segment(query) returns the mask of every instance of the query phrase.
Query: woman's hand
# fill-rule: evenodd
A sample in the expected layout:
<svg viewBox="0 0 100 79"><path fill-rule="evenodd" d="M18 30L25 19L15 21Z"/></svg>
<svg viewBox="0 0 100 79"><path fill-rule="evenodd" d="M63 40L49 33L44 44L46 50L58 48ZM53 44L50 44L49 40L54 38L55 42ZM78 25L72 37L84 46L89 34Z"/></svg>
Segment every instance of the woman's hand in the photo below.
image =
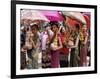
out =
<svg viewBox="0 0 100 79"><path fill-rule="evenodd" d="M64 46L62 46L61 38L59 37L58 36L59 46L54 46L54 44L51 44L51 49L55 51L60 49Z"/></svg>

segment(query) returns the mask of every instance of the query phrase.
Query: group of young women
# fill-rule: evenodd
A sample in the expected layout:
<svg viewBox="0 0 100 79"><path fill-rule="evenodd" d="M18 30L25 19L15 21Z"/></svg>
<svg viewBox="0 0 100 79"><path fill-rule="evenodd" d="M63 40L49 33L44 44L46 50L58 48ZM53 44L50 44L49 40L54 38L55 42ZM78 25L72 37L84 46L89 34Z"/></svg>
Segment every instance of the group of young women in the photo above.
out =
<svg viewBox="0 0 100 79"><path fill-rule="evenodd" d="M56 21L53 21L49 23L45 26L42 26L43 30L41 32L40 27L41 27L40 25L36 23L31 23L30 25L30 21L26 20L25 22L25 19L23 24L21 24L21 69L30 69L47 68L53 68L70 67L77 67L88 66L90 65L90 61L88 65L88 63L87 56L89 52L90 54L90 43L89 45L90 40L90 36L89 31L85 25L80 26L77 22L73 27L68 26L65 22L65 26L60 25L60 23Z"/></svg>

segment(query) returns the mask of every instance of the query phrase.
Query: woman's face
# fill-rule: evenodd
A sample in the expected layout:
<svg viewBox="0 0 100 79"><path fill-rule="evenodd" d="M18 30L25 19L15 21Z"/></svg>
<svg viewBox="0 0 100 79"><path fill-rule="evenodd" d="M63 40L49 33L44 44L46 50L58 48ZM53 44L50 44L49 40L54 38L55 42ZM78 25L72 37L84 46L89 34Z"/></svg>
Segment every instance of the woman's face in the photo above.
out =
<svg viewBox="0 0 100 79"><path fill-rule="evenodd" d="M87 28L85 27L83 27L82 30L84 32L86 32Z"/></svg>
<svg viewBox="0 0 100 79"><path fill-rule="evenodd" d="M65 34L65 29L63 28L61 28L61 33L64 34Z"/></svg>
<svg viewBox="0 0 100 79"><path fill-rule="evenodd" d="M35 34L37 33L37 29L35 27L33 30L32 28L32 33Z"/></svg>
<svg viewBox="0 0 100 79"><path fill-rule="evenodd" d="M55 25L52 26L52 31L55 32L59 31L58 30L58 27Z"/></svg>

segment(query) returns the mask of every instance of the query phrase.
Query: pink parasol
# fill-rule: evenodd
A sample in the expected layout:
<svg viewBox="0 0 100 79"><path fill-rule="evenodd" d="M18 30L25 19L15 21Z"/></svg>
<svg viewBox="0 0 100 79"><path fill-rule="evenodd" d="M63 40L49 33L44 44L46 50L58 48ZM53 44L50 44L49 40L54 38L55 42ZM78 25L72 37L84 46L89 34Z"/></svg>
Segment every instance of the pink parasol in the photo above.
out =
<svg viewBox="0 0 100 79"><path fill-rule="evenodd" d="M32 10L22 10L21 13L21 20L25 19L35 21L36 20L40 20L49 22L49 21L40 11Z"/></svg>
<svg viewBox="0 0 100 79"><path fill-rule="evenodd" d="M61 14L57 11L50 11L46 10L48 11L40 11L51 21L63 21L64 20Z"/></svg>

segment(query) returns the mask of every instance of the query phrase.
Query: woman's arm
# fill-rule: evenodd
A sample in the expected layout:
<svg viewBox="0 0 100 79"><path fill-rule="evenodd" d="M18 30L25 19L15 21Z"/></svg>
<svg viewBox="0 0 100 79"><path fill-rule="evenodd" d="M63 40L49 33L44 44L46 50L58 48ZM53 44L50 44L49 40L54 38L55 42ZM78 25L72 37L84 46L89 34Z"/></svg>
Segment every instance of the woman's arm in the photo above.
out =
<svg viewBox="0 0 100 79"><path fill-rule="evenodd" d="M75 42L75 45L70 47L71 48L76 48L78 46L79 40L79 35L78 35Z"/></svg>
<svg viewBox="0 0 100 79"><path fill-rule="evenodd" d="M31 39L33 38L30 38L31 44L32 42L32 47L35 48L36 48L36 46L33 40Z"/></svg>
<svg viewBox="0 0 100 79"><path fill-rule="evenodd" d="M36 44L36 48L38 48L40 45L40 40L38 39Z"/></svg>
<svg viewBox="0 0 100 79"><path fill-rule="evenodd" d="M88 34L87 36L86 34L85 39L83 43L84 44L86 44L88 40Z"/></svg>
<svg viewBox="0 0 100 79"><path fill-rule="evenodd" d="M58 47L54 47L51 49L56 50L58 50L62 48L63 47L62 44L61 39L62 38L58 37L59 45Z"/></svg>
<svg viewBox="0 0 100 79"><path fill-rule="evenodd" d="M78 35L76 40L75 43L75 47L77 47L79 43L79 35Z"/></svg>

